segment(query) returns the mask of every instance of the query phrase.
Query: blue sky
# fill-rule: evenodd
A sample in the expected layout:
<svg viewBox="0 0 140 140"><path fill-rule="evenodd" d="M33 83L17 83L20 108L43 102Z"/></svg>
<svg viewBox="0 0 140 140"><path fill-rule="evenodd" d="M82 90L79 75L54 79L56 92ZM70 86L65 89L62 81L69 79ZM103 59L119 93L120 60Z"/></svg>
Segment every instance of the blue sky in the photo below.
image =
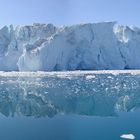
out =
<svg viewBox="0 0 140 140"><path fill-rule="evenodd" d="M69 25L73 24L91 22L112 21L118 21L119 24L140 26L140 0L0 0L0 26L12 24L16 25L20 25L36 23L53 23L53 24L58 26L63 25Z"/></svg>

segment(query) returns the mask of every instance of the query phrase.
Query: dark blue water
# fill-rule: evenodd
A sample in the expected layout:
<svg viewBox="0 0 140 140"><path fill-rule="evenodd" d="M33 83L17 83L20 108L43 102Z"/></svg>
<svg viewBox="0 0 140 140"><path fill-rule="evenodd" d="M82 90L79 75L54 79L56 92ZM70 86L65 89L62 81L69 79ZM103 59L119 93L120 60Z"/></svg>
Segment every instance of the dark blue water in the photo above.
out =
<svg viewBox="0 0 140 140"><path fill-rule="evenodd" d="M123 134L131 134L135 135L136 139L140 139L140 108L139 110L140 102L140 75L122 74L118 75L106 74L87 74L83 75L69 75L61 76L57 75L39 76L11 76L7 77L1 75L0 79L0 140L121 140L120 136Z"/></svg>
<svg viewBox="0 0 140 140"><path fill-rule="evenodd" d="M118 117L95 117L93 116L91 117L79 115L56 115L55 117L51 118L45 117L47 118L43 118L23 117L23 116L11 118L7 118L3 116L0 116L0 139L5 140L118 140L120 139L120 135L124 133L132 133L137 137L135 138L140 139L140 111L135 111L137 112L125 114L127 113L122 114Z"/></svg>

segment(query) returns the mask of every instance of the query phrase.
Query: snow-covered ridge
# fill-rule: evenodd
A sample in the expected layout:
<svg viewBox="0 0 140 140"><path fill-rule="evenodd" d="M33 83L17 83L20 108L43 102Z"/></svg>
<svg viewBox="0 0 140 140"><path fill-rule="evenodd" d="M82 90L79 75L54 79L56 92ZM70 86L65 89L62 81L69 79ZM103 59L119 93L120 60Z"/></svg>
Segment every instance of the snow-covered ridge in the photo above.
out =
<svg viewBox="0 0 140 140"><path fill-rule="evenodd" d="M116 22L101 22L103 23L83 24L75 25L71 26L57 27L51 24L34 24L31 26L18 26L14 29L12 25L9 27L6 26L0 29L0 71L41 71L76 70L104 70L111 69L109 70L120 69L140 69L140 60L139 62L140 54L140 28L116 25Z"/></svg>

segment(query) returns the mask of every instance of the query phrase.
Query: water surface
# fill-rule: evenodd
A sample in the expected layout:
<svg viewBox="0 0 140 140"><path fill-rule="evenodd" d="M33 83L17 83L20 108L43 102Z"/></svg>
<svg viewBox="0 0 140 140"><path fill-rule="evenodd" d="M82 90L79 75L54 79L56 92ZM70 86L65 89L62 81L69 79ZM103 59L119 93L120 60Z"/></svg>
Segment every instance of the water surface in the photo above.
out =
<svg viewBox="0 0 140 140"><path fill-rule="evenodd" d="M85 72L58 72L50 73L41 72L33 73L20 73L14 72L8 73L0 72L0 139L5 140L117 140L121 139L119 135L130 133L135 135L136 139L140 139L140 108L140 71L119 71Z"/></svg>

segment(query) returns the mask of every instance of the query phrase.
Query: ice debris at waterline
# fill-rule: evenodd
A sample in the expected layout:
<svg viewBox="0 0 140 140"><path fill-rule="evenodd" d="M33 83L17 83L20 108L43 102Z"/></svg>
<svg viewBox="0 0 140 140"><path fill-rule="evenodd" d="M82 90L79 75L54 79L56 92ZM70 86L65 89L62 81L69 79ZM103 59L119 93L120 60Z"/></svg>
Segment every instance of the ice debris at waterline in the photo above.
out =
<svg viewBox="0 0 140 140"><path fill-rule="evenodd" d="M121 138L125 139L134 140L135 138L136 137L132 134L124 134L120 136Z"/></svg>
<svg viewBox="0 0 140 140"><path fill-rule="evenodd" d="M30 26L18 26L13 28L12 24L10 27L6 26L0 29L0 70L5 71L37 71L70 70L87 70L110 69L136 69L140 68L139 53L140 55L140 29L136 27L132 27L116 25L116 22L101 22L103 23L83 24L69 26L57 27L52 24L34 24Z"/></svg>
<svg viewBox="0 0 140 140"><path fill-rule="evenodd" d="M107 116L117 117L120 112L127 112L132 111L140 107L140 71L131 71L131 73L127 73L128 71L119 71L114 74L105 70L103 73L97 72L84 72L77 71L79 72L36 72L13 72L9 73L3 72L0 73L0 112L4 115L8 117L9 116L21 115L25 116L44 117L44 116L53 117L57 114L71 114L93 116L100 116L109 117Z"/></svg>

